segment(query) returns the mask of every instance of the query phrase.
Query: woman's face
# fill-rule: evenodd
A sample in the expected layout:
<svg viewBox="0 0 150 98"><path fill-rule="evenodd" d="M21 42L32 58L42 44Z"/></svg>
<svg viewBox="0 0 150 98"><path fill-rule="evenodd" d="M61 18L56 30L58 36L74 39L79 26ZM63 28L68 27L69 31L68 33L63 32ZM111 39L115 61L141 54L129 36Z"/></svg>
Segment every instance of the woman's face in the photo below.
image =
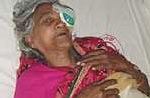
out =
<svg viewBox="0 0 150 98"><path fill-rule="evenodd" d="M71 33L65 23L61 21L59 14L55 9L53 9L52 5L48 4L43 4L39 6L38 7L35 12L33 16L34 25L33 27L33 31L30 36L29 34L28 41L32 48L38 49L38 50L42 52L45 51L60 49L69 49L72 45L72 37Z"/></svg>

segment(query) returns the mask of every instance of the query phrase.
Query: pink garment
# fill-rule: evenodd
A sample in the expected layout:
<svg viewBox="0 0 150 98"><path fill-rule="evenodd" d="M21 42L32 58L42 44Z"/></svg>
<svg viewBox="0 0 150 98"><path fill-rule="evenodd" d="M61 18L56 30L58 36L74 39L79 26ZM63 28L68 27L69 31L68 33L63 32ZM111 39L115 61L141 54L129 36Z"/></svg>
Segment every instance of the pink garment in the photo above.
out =
<svg viewBox="0 0 150 98"><path fill-rule="evenodd" d="M46 66L45 64L38 60L22 55L20 61L20 67L18 71L19 76L17 82L16 86L15 97L13 98L57 98L56 95L59 92L62 96L62 98L66 98L65 97L68 92L70 86L77 72L79 67L75 67L71 68L72 67L60 67L62 68L51 67L51 68ZM76 41L82 50L86 53L94 49L99 46L100 48L104 49L109 52L115 52L111 47L107 46L107 45L102 39L93 37L89 37L85 38L79 38L75 39L75 43ZM106 69L98 70L92 70L90 69L82 81L75 94L76 95L77 94L83 89L91 84L95 82L100 81L106 78L107 76L107 71Z"/></svg>
<svg viewBox="0 0 150 98"><path fill-rule="evenodd" d="M62 97L65 98L66 95L69 89L68 88L74 78L75 75L77 70L76 69L78 68L66 68L68 67L62 68L49 68L44 65L40 64L38 65L34 65L27 70L25 70L19 78L18 77L16 89L15 98L56 98L56 94L59 89L60 94L62 94ZM107 76L101 71L102 72L94 71L90 71L88 75L87 75L83 81L83 82L78 91L78 92L83 88L94 82L104 79Z"/></svg>
<svg viewBox="0 0 150 98"><path fill-rule="evenodd" d="M19 78L18 77L16 88L15 97L13 98L55 98L58 86L62 81L64 78L64 76L67 72L68 68L49 68L41 64L37 65L34 65L27 70L25 70Z"/></svg>

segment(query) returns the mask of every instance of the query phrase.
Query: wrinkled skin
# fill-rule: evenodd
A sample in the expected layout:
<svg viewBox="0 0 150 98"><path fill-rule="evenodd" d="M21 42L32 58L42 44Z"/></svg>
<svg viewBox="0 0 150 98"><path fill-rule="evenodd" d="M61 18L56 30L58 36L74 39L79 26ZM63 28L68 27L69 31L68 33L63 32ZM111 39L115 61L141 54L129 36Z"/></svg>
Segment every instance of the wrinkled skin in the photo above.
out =
<svg viewBox="0 0 150 98"><path fill-rule="evenodd" d="M28 44L29 42L30 47L37 50L41 52L50 66L60 67L64 66L73 65L75 62L73 57L70 53L70 49L72 46L72 37L71 33L65 23L60 19L59 14L55 9L53 9L52 5L48 4L49 3L45 3L43 4L38 6L35 11L33 15L33 22L34 20L33 30L30 35L26 36L26 40Z"/></svg>
<svg viewBox="0 0 150 98"><path fill-rule="evenodd" d="M145 74L135 68L136 65L135 65L130 62L122 55L118 53L108 53L103 50L99 49L100 50L95 50L90 52L83 56L83 57L80 62L81 63L85 63L82 65L91 65L89 64L93 65L94 69L99 69L103 66L107 67L109 69L120 72L124 72L131 75L132 77L136 79L138 84L140 84L140 86L138 88L139 90L149 96L150 94L150 88L148 84L148 81Z"/></svg>
<svg viewBox="0 0 150 98"><path fill-rule="evenodd" d="M112 79L113 80L107 80L101 83L94 84L88 87L84 90L80 92L80 94L75 98L119 98L121 97L117 94L119 94L119 90L115 88L113 89L106 89L107 87L113 85L117 83L116 81Z"/></svg>

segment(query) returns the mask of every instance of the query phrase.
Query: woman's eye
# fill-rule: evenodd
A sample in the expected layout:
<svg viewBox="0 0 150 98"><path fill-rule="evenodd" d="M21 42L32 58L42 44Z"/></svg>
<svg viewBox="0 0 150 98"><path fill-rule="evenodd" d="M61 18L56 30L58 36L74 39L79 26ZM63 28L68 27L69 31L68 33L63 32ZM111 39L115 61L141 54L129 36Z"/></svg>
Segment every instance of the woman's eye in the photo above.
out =
<svg viewBox="0 0 150 98"><path fill-rule="evenodd" d="M52 21L52 19L48 18L43 22L47 23L51 23Z"/></svg>
<svg viewBox="0 0 150 98"><path fill-rule="evenodd" d="M48 18L47 21L47 22L51 23L49 22L52 22L52 19Z"/></svg>
<svg viewBox="0 0 150 98"><path fill-rule="evenodd" d="M54 21L50 18L47 18L43 20L43 23L49 25Z"/></svg>

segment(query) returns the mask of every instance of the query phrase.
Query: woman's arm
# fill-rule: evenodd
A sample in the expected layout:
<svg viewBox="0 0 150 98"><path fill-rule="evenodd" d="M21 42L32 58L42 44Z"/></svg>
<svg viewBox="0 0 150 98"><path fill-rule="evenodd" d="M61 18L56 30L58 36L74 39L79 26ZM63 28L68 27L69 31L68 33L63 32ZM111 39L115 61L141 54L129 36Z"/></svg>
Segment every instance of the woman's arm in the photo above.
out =
<svg viewBox="0 0 150 98"><path fill-rule="evenodd" d="M84 65L91 64L96 69L101 69L101 67L105 66L106 68L111 69L118 72L124 72L131 75L131 76L137 80L137 82L139 85L138 89L144 93L149 96L150 94L150 89L146 75L139 70L135 68L137 66L135 65L129 61L122 55L118 53L108 53L103 50L99 49L100 50L95 50L90 52L82 57L82 61L81 59L80 63L87 63L85 64L81 64Z"/></svg>
<svg viewBox="0 0 150 98"><path fill-rule="evenodd" d="M148 80L145 74L143 73L138 69L135 68L137 68L135 64L134 66L131 62L130 65L131 63L130 67L131 65L134 67L129 68L131 69L126 70L126 73L130 74L130 76L131 74L133 78L136 79L138 86L138 90L139 90L144 93L148 96L150 96L150 87L148 83Z"/></svg>
<svg viewBox="0 0 150 98"><path fill-rule="evenodd" d="M119 90L115 88L113 89L109 89L105 90L105 88L107 88L109 86L113 85L117 83L116 80L112 79L111 80L107 80L102 82L103 83L99 83L92 85L91 85L88 87L82 90L75 98L120 98L119 94Z"/></svg>

